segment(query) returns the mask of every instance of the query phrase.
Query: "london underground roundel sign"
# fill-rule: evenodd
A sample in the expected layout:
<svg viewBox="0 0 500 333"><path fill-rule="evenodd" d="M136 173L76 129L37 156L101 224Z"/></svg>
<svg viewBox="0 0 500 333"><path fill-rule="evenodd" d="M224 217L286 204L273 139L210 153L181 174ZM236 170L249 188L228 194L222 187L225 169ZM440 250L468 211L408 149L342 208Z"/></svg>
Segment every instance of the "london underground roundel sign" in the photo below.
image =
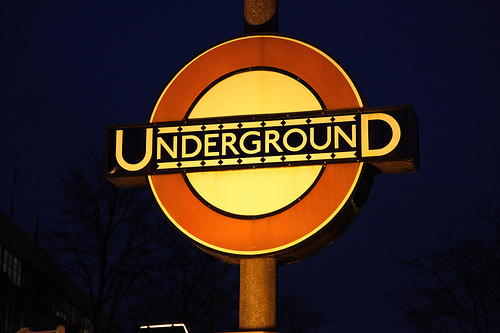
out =
<svg viewBox="0 0 500 333"><path fill-rule="evenodd" d="M195 57L172 78L157 101L148 123L137 128L113 128L108 130L107 178L125 186L138 184L145 176L158 205L171 223L183 234L205 251L225 261L236 263L243 258L271 255L282 264L298 261L323 249L345 231L359 212L368 194L373 178L373 170L384 172L401 172L415 169L414 144L412 138L414 112L406 107L390 110L367 109L363 97L345 70L323 51L303 41L279 35L258 35L240 37L218 44ZM141 138L136 148L126 149L135 134ZM386 133L378 144L370 138L379 131ZM140 175L127 178L135 172Z"/></svg>
<svg viewBox="0 0 500 333"><path fill-rule="evenodd" d="M293 261L325 246L322 235L332 241L350 224L366 195L371 179L363 162L331 165L312 165L186 173L184 174L149 175L149 184L158 203L169 220L184 234L207 250L236 258L254 255L276 255L280 260ZM211 118L225 116L264 114L329 109L345 109L363 107L362 97L344 70L326 54L306 43L283 36L251 36L231 40L216 46L200 54L179 71L163 92L150 116L150 122L162 122L195 118ZM353 204L358 191L363 191L358 202Z"/></svg>

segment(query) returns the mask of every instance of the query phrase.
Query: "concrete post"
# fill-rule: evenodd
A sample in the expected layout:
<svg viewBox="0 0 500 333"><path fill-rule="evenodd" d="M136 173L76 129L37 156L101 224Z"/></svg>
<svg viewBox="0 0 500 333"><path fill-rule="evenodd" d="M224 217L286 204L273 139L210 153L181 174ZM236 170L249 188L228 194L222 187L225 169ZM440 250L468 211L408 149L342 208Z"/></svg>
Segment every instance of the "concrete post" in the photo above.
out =
<svg viewBox="0 0 500 333"><path fill-rule="evenodd" d="M271 258L253 258L240 260L240 280L239 325L240 331L249 332L275 332L277 329L277 264L275 259ZM244 34L278 32L278 0L244 0Z"/></svg>
<svg viewBox="0 0 500 333"><path fill-rule="evenodd" d="M247 34L257 33L278 32L278 0L244 0L244 33Z"/></svg>
<svg viewBox="0 0 500 333"><path fill-rule="evenodd" d="M275 259L271 258L254 258L250 259L244 259L240 261L240 286L239 323L240 331L264 332L263 331L275 332L277 328L277 315L276 317L277 307L276 299L277 291L277 264Z"/></svg>

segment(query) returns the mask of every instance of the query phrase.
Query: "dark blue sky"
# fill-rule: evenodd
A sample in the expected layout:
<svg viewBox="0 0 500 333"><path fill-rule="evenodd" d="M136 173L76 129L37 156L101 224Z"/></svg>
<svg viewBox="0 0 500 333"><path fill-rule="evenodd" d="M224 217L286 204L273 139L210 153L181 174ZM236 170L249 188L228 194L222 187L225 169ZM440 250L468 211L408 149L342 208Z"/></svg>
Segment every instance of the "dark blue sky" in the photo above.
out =
<svg viewBox="0 0 500 333"><path fill-rule="evenodd" d="M316 256L279 269L279 288L295 288L336 320L322 332L403 332L386 294L409 280L406 270L396 261L450 244L461 235L486 230L469 209L483 201L486 194L499 195L500 142L499 83L500 2L496 1L293 1L280 2L279 32L306 40L321 47L341 62L357 83L372 107L412 104L419 118L421 172L414 174L378 175L361 215L338 241ZM37 212L43 228L49 227L57 217L55 203L59 197L58 173L67 171L71 162L86 155L86 146L104 148L105 125L145 123L159 94L172 75L190 58L206 48L243 32L243 1L221 0L217 1L111 1L104 4L85 1L6 1L0 2L0 185L0 210L9 214L14 158L17 151L17 176L14 218L28 233L33 234Z"/></svg>

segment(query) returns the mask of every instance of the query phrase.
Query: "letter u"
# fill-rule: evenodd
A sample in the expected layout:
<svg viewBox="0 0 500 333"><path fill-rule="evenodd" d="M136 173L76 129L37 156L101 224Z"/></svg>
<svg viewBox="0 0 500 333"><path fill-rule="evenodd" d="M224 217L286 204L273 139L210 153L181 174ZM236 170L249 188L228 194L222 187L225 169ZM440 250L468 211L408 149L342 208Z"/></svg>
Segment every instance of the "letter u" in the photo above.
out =
<svg viewBox="0 0 500 333"><path fill-rule="evenodd" d="M123 130L116 130L116 143L115 156L118 163L122 168L128 171L137 171L145 167L149 162L152 156L153 147L152 143L153 137L153 128L146 128L146 135L145 154L143 158L139 163L133 164L126 162L123 156Z"/></svg>

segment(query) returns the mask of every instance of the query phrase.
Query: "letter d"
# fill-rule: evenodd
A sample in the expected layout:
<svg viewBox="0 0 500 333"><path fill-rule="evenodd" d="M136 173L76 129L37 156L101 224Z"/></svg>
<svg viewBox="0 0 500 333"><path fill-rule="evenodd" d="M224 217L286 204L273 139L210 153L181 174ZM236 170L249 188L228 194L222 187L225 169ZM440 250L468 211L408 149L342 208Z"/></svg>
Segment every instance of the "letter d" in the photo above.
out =
<svg viewBox="0 0 500 333"><path fill-rule="evenodd" d="M398 144L401 138L401 130L399 125L397 121L391 116L387 114L383 113L371 113L367 114L361 114L361 153L362 157L369 157L382 156L387 154L391 152ZM369 149L369 120L380 120L385 122L391 127L392 133L392 137L389 143L385 147L377 149Z"/></svg>

